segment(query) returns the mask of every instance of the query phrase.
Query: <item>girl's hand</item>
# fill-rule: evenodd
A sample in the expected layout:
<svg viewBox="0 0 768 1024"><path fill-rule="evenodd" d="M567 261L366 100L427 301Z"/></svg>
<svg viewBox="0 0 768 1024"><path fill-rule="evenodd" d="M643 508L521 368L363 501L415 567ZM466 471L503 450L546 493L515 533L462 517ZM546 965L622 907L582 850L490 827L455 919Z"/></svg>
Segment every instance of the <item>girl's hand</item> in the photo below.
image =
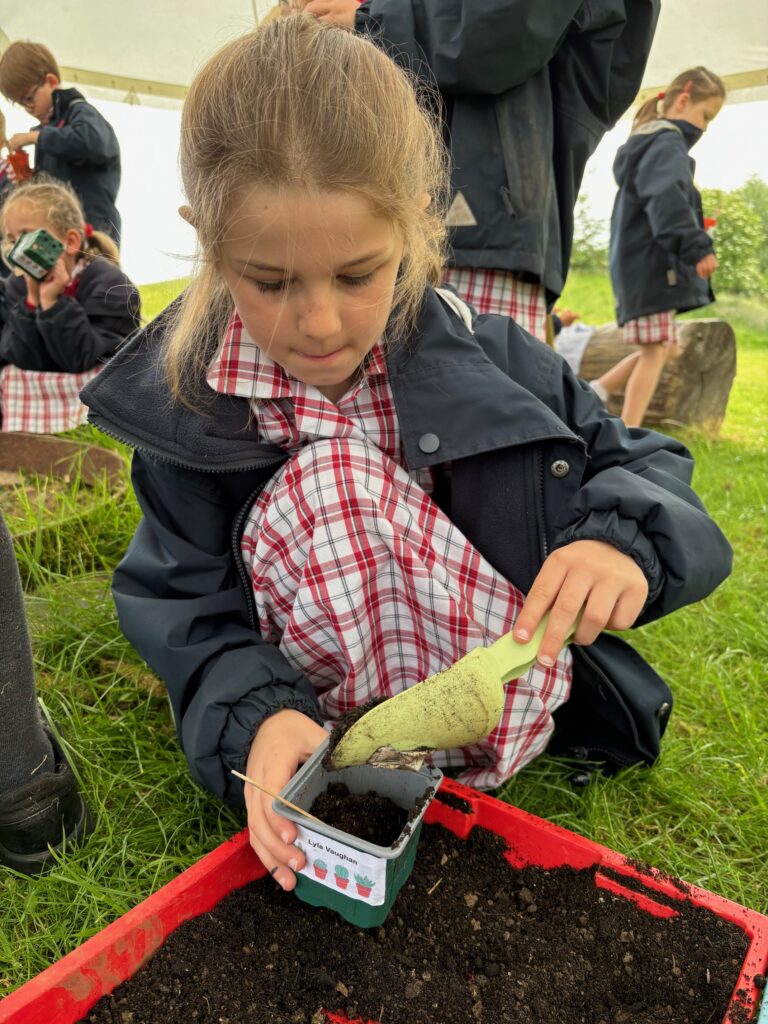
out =
<svg viewBox="0 0 768 1024"><path fill-rule="evenodd" d="M7 142L8 147L10 151L19 150L28 145L36 144L39 136L39 132L15 133Z"/></svg>
<svg viewBox="0 0 768 1024"><path fill-rule="evenodd" d="M27 289L27 297L30 304L36 307L40 306L40 283L34 278L32 276L25 273L23 275Z"/></svg>
<svg viewBox="0 0 768 1024"><path fill-rule="evenodd" d="M701 259L696 265L696 272L698 276L704 279L708 279L718 268L718 262L714 253L710 253Z"/></svg>
<svg viewBox="0 0 768 1024"><path fill-rule="evenodd" d="M45 310L50 309L58 300L71 279L70 275L64 264L62 255L47 276L39 285L39 305Z"/></svg>
<svg viewBox="0 0 768 1024"><path fill-rule="evenodd" d="M304 12L314 15L318 20L331 23L338 26L353 29L355 22L355 15L359 5L358 0L311 0L303 6Z"/></svg>
<svg viewBox="0 0 768 1024"><path fill-rule="evenodd" d="M590 540L573 542L553 552L545 561L533 584L515 624L512 635L520 642L527 642L546 612L550 612L549 622L541 644L538 660L543 665L553 665L560 652L569 631L581 613L581 617L573 641L584 646L593 643L603 629L627 629L635 622L647 599L648 585L645 575L633 559L604 542Z"/></svg>
<svg viewBox="0 0 768 1024"><path fill-rule="evenodd" d="M305 760L310 756L326 737L326 731L303 713L292 709L284 709L266 719L259 728L252 743L247 761L246 774L274 793L279 792ZM297 883L293 872L304 866L305 858L302 852L292 845L297 835L296 825L272 810L272 798L246 783L244 791L251 845L260 859L283 889L290 892Z"/></svg>

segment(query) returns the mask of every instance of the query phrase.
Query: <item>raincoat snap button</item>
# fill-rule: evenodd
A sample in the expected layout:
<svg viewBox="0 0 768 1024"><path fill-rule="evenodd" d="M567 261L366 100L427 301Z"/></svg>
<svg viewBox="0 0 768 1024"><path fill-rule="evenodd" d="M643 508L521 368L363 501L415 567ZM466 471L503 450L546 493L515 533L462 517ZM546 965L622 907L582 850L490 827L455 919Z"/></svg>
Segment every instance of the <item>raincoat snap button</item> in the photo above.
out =
<svg viewBox="0 0 768 1024"><path fill-rule="evenodd" d="M570 467L568 462L559 458L553 462L550 467L550 471L553 476L557 478L565 477L570 472Z"/></svg>
<svg viewBox="0 0 768 1024"><path fill-rule="evenodd" d="M421 451L426 454L431 454L437 451L440 446L440 440L438 436L432 433L428 433L421 436L418 442L418 446Z"/></svg>

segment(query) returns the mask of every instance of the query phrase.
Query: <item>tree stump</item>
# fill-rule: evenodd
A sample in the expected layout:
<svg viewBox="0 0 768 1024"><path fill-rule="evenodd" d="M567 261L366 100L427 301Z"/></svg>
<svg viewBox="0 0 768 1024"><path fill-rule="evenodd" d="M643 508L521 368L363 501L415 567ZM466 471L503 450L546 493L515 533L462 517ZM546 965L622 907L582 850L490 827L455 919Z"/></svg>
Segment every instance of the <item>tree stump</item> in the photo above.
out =
<svg viewBox="0 0 768 1024"><path fill-rule="evenodd" d="M664 366L655 394L645 416L644 425L653 426L695 425L713 433L718 431L724 417L730 391L736 372L736 344L733 329L724 321L716 319L694 319L677 322L678 355ZM642 346L623 345L621 329L614 323L599 326L585 348L579 373L586 381L598 378L627 355ZM617 415L621 413L622 393L609 396L608 410Z"/></svg>

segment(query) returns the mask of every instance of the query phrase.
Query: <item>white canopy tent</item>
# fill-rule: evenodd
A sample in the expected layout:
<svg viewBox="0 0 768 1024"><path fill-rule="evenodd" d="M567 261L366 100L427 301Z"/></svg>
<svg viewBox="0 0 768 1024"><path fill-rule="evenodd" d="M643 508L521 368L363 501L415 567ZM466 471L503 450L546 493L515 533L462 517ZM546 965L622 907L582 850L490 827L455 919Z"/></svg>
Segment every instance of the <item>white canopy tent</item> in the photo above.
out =
<svg viewBox="0 0 768 1024"><path fill-rule="evenodd" d="M33 4L0 0L0 51L12 40L29 39L47 44L59 60L65 84L81 87L115 126L123 152L123 181L119 202L124 221L123 260L129 274L140 283L185 274L185 266L174 254L189 254L193 248L191 233L178 219L175 212L181 200L176 170L179 107L197 68L219 46L252 27L272 5L271 0L105 0L41 0ZM695 0L662 0L662 10L639 99L664 87L684 67L703 63L719 73L729 86L729 106L751 100L748 109L733 113L734 123L755 124L758 118L766 121L760 138L768 134L768 6L765 0ZM27 114L3 103L10 133L30 127ZM593 159L592 165L609 145L614 152L617 143L609 136ZM606 189L602 174L594 192L604 198ZM704 165L703 149L706 138L696 150ZM757 132L739 130L747 141ZM765 154L765 144L754 142Z"/></svg>
<svg viewBox="0 0 768 1024"><path fill-rule="evenodd" d="M23 4L15 0L0 0L0 49L10 40L31 38L46 43L56 55L68 81L88 86L90 95L133 102L179 104L198 65L221 44L252 27L272 5L270 0L132 0L39 0L34 4ZM661 16L643 84L644 89L661 89L682 67L700 64L710 66L727 79L734 100L768 98L768 5L762 0L695 0L662 0Z"/></svg>

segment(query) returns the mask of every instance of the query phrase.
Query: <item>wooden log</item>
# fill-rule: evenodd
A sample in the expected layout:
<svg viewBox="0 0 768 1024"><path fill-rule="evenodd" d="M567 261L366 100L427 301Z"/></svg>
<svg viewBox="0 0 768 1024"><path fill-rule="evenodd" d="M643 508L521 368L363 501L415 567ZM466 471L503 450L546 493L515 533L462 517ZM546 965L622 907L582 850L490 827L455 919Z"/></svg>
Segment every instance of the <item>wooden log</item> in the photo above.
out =
<svg viewBox="0 0 768 1024"><path fill-rule="evenodd" d="M724 321L716 319L696 319L677 322L678 354L666 364L644 420L646 426L696 425L714 434L719 430L725 414L730 391L736 372L736 344L733 329ZM641 347L622 343L622 330L614 323L599 326L585 348L579 375L586 380L598 378L627 355ZM608 407L613 414L620 415L623 393L610 395Z"/></svg>

